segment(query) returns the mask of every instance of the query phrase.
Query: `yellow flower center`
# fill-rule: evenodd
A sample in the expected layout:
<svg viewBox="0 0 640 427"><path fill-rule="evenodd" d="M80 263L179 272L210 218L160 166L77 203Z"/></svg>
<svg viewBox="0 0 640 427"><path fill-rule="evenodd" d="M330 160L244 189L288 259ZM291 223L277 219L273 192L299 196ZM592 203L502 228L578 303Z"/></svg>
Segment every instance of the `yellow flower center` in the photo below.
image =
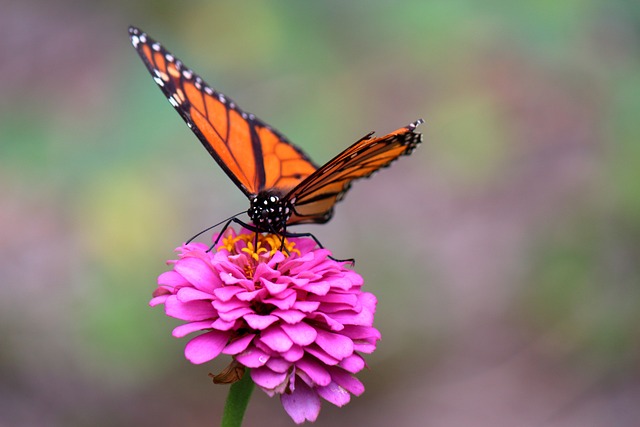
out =
<svg viewBox="0 0 640 427"><path fill-rule="evenodd" d="M239 250L246 254L256 261L258 261L261 254L269 254L270 257L280 250L287 258L292 252L300 255L300 251L295 248L295 243L284 237L274 234L252 233L254 234L240 234L236 236L229 234L222 239L222 243L218 246L217 250L226 249L232 254L238 254L236 244L242 240L246 245Z"/></svg>

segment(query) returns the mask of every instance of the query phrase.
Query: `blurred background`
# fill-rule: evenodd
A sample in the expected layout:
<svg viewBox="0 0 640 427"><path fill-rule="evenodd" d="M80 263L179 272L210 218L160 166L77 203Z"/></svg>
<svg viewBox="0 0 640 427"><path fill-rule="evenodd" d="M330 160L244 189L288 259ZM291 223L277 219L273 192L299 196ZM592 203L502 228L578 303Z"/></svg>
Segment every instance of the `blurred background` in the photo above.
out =
<svg viewBox="0 0 640 427"><path fill-rule="evenodd" d="M640 426L640 2L620 0L510 1L506 0L301 2L292 0L230 2L0 1L0 426L217 426L228 388L212 384L207 374L225 367L227 359L196 367L183 359L184 340L173 339L169 333L178 322L146 306L166 260L174 257L173 248L198 231L249 206L245 198L208 155L158 89L128 41L127 25L137 24L244 109L271 123L321 164L370 130L383 134L422 117L425 142L412 156L354 186L328 225L308 227L338 257L355 257L357 270L379 300L376 325L384 335L377 352L367 358L370 368L359 376L368 391L341 410L325 402L317 426ZM293 426L280 404L257 389L247 412L246 425Z"/></svg>

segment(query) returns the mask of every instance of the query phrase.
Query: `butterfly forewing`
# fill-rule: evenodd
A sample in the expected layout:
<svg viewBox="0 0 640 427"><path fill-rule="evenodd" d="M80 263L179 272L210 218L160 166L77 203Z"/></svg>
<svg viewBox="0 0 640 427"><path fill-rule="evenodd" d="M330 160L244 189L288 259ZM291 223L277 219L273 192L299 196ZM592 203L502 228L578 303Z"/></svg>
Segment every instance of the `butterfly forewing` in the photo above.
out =
<svg viewBox="0 0 640 427"><path fill-rule="evenodd" d="M266 189L276 190L284 195L317 169L304 153L294 146L283 136L252 115L244 112L232 101L210 87L198 76L159 44L137 28L131 27L129 32L132 43L159 87L212 156L242 191L250 197Z"/></svg>
<svg viewBox="0 0 640 427"><path fill-rule="evenodd" d="M272 132L269 128L262 126L255 126L261 144L265 174L265 182L261 190L268 189L279 189L283 195L293 188L317 169L299 150Z"/></svg>
<svg viewBox="0 0 640 427"><path fill-rule="evenodd" d="M414 132L416 127L423 122L419 120L406 127L397 130L385 136L374 139L370 133L342 152L303 181L286 196L294 204L294 214L289 221L289 224L316 222L321 223L327 221L331 218L333 207L344 195L354 180L367 177L379 169L387 166L401 155L408 155L421 141L421 134Z"/></svg>

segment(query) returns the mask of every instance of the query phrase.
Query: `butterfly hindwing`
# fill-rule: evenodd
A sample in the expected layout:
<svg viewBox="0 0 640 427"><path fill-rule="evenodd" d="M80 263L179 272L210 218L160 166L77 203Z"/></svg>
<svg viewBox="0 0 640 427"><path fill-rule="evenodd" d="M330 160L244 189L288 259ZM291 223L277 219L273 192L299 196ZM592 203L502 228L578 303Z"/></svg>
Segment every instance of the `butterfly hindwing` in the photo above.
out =
<svg viewBox="0 0 640 427"><path fill-rule="evenodd" d="M374 138L372 132L364 137L335 157L303 181L286 196L294 205L294 214L287 223L291 224L316 222L321 223L328 221L331 217L335 203L341 200L353 181L358 179L367 177L379 169L387 166L401 155L409 155L421 140L421 134L415 132L415 128L424 121L420 120L380 138Z"/></svg>
<svg viewBox="0 0 640 427"><path fill-rule="evenodd" d="M243 192L250 198L265 189L277 190L284 195L318 168L300 150L294 146L282 135L252 115L241 110L234 102L212 88L157 42L136 28L130 27L129 32L132 43L161 90L216 161Z"/></svg>

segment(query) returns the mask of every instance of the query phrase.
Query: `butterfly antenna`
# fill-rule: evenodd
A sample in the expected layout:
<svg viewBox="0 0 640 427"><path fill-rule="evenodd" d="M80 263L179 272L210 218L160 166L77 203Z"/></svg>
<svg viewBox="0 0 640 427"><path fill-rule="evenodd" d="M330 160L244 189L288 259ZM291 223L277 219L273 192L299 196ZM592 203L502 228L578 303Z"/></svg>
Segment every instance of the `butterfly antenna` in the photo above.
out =
<svg viewBox="0 0 640 427"><path fill-rule="evenodd" d="M220 222L209 227L201 231L187 240L185 244L189 244L190 243L199 236L212 229L215 228L228 221L230 222L238 216L243 214L247 212L248 211L242 211L238 213L231 216L224 220L220 221ZM228 223L224 228L225 230L228 226Z"/></svg>

